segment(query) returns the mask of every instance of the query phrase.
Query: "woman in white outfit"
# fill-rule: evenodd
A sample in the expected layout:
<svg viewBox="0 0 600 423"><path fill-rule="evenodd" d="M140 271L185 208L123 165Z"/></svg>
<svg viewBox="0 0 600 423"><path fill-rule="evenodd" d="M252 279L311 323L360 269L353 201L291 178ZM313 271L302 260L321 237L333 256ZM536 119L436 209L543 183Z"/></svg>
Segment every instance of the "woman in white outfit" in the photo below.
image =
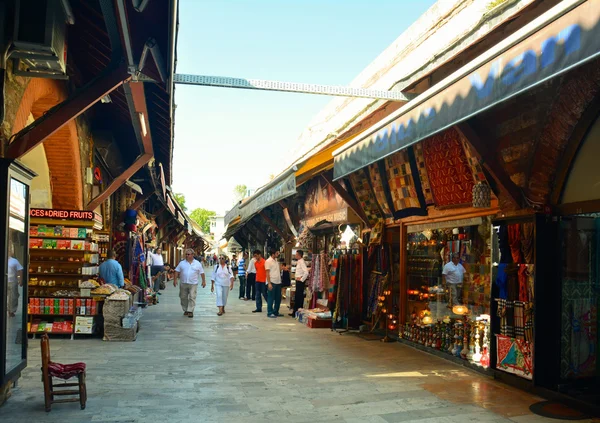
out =
<svg viewBox="0 0 600 423"><path fill-rule="evenodd" d="M217 314L218 316L222 316L225 312L225 308L228 296L230 290L233 290L234 286L234 276L232 271L226 261L226 257L222 256L219 258L219 262L215 267L211 280L212 282L211 291L216 290L216 298L217 306L219 310Z"/></svg>

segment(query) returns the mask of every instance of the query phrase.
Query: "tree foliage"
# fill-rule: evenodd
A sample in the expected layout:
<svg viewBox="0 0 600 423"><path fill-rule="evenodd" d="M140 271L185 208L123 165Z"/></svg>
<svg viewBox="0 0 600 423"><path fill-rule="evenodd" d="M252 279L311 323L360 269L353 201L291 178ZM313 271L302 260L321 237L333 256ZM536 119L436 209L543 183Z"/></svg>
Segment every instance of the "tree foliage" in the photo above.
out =
<svg viewBox="0 0 600 423"><path fill-rule="evenodd" d="M236 185L234 189L234 193L236 201L240 201L245 198L247 191L247 186L245 185Z"/></svg>
<svg viewBox="0 0 600 423"><path fill-rule="evenodd" d="M187 211L186 203L186 199L184 194L180 193L175 193L173 194L175 201L179 204L183 211Z"/></svg>
<svg viewBox="0 0 600 423"><path fill-rule="evenodd" d="M189 214L190 218L194 220L200 227L203 232L207 234L210 233L210 217L216 216L216 212L201 208L196 208Z"/></svg>

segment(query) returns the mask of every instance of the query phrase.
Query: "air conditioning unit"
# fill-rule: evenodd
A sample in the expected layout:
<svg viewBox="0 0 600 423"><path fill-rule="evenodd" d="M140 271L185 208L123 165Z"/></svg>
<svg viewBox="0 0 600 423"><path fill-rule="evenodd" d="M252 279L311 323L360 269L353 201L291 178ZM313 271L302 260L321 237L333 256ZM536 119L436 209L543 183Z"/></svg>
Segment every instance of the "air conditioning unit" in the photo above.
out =
<svg viewBox="0 0 600 423"><path fill-rule="evenodd" d="M67 79L66 68L67 53L66 34L67 14L64 7L69 5L62 0L16 0L15 9L15 21L13 39L13 50L9 56L24 65L25 70L16 65L14 74L31 77L42 77L58 79Z"/></svg>

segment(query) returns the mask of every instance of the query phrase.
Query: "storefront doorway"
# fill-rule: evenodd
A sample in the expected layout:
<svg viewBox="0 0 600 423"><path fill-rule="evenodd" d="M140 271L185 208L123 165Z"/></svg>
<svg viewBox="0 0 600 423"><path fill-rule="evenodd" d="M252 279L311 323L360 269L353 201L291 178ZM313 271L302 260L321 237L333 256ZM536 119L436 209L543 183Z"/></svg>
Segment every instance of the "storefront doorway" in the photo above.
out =
<svg viewBox="0 0 600 423"><path fill-rule="evenodd" d="M598 359L598 350L600 346L598 334L599 328L598 309L600 305L600 213L564 217L561 221L560 228L561 250L561 317L560 340L560 391L586 402L597 402L600 398L600 367Z"/></svg>

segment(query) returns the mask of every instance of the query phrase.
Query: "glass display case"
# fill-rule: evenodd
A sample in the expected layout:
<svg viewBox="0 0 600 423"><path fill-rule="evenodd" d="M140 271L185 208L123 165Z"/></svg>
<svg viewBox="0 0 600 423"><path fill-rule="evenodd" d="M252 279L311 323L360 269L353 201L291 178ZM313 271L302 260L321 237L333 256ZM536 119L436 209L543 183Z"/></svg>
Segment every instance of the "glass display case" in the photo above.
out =
<svg viewBox="0 0 600 423"><path fill-rule="evenodd" d="M0 297L1 301L0 326L2 330L0 346L0 386L16 378L21 370L26 367L27 319L27 298L28 252L29 203L29 188L31 179L35 176L31 171L15 161L0 159L0 179L5 187L5 199L4 206L0 208L0 215L4 234L0 249L3 277L0 283Z"/></svg>

